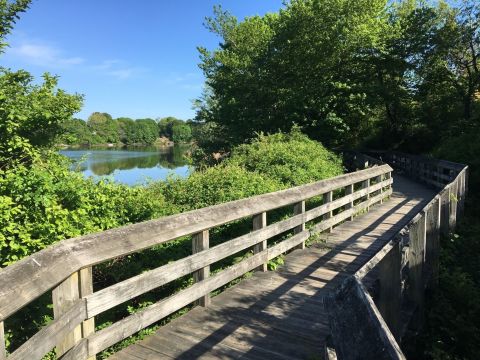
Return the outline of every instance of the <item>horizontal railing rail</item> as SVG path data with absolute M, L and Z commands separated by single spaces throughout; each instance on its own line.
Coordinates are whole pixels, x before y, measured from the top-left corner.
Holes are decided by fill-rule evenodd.
M 0 340 L 3 340 L 3 321 L 32 301 L 51 290 L 52 294 L 55 319 L 8 356 L 0 353 L 0 359 L 40 359 L 54 348 L 61 359 L 82 359 L 93 358 L 97 353 L 172 314 L 195 301 L 204 306 L 208 306 L 211 292 L 252 270 L 265 270 L 268 261 L 292 249 L 304 246 L 306 240 L 314 233 L 328 230 L 379 203 L 392 194 L 392 168 L 386 164 L 310 184 L 227 203 L 63 241 L 0 270 Z M 92 266 L 192 234 L 192 251 L 191 255 L 130 278 L 94 292 L 92 282 Z M 194 284 L 96 332 L 94 328 L 94 317 L 127 301 L 189 274 L 194 274 Z M 209 232 L 212 228 L 248 217 L 253 217 L 253 231 L 210 248 Z M 253 246 L 253 255 L 210 276 L 210 265 Z M 294 214 L 289 218 L 267 225 L 267 212 L 287 206 L 293 206 Z M 305 201 L 323 195 L 323 203 L 306 212 Z M 292 235 L 267 247 L 267 240 L 287 232 L 293 231 Z M 321 219 L 308 230 L 304 224 Z
M 426 286 L 434 287 L 438 280 L 440 241 L 440 234 L 447 235 L 455 229 L 457 216 L 462 213 L 467 189 L 468 166 L 434 159 L 395 152 L 391 153 L 376 153 L 394 168 L 404 170 L 406 174 L 440 190 L 436 196 L 397 233 L 392 235 L 392 239 L 351 277 L 347 279 L 337 291 L 326 299 L 326 305 L 329 310 L 335 347 L 341 359 L 352 359 L 357 357 L 391 359 L 405 359 L 398 345 L 406 330 L 407 324 L 417 329 L 422 322 L 425 291 Z M 356 298 L 356 303 L 348 306 L 357 306 L 362 312 L 361 316 L 357 313 L 359 321 L 358 327 L 350 326 L 350 333 L 346 334 L 341 322 L 349 321 L 345 307 L 348 296 Z M 378 285 L 374 301 L 363 283 L 376 267 L 378 271 Z M 361 337 L 366 330 L 370 336 L 358 349 L 347 339 L 357 336 Z M 409 314 L 409 323 L 405 323 L 401 312 Z M 446 177 L 438 176 L 443 173 Z M 448 184 L 442 185 L 445 180 Z

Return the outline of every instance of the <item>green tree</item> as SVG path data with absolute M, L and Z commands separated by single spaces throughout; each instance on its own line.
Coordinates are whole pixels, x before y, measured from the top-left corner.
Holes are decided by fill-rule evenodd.
M 153 144 L 158 136 L 158 127 L 156 122 L 152 119 L 138 119 L 135 121 L 135 125 L 138 136 L 139 142 L 145 144 Z
M 313 137 L 331 145 L 358 142 L 367 131 L 370 118 L 374 112 L 366 98 L 372 78 L 371 68 L 367 60 L 370 53 L 384 49 L 384 34 L 388 28 L 385 0 L 366 1 L 326 0 L 293 0 L 278 14 L 251 17 L 239 22 L 220 8 L 215 9 L 215 18 L 207 20 L 208 28 L 222 38 L 221 46 L 212 52 L 200 47 L 201 65 L 206 78 L 207 91 L 198 103 L 197 119 L 219 124 L 218 129 L 223 130 L 222 138 L 233 144 L 240 143 L 253 137 L 258 130 L 273 133 L 279 130 L 289 131 L 294 124 L 299 124 Z
M 54 144 L 57 138 L 63 131 L 63 122 L 71 118 L 74 113 L 80 110 L 82 103 L 82 95 L 71 95 L 57 88 L 57 78 L 48 74 L 44 75 L 42 84 L 33 84 L 33 77 L 24 70 L 13 72 L 3 69 L 0 73 L 0 167 L 5 168 L 20 163 L 30 162 L 37 153 L 37 148 L 47 148 Z
M 90 129 L 84 120 L 76 118 L 65 120 L 62 124 L 62 135 L 59 140 L 64 143 L 72 145 L 83 144 L 92 144 L 92 133 Z
M 0 54 L 3 53 L 4 49 L 7 45 L 5 39 L 7 35 L 11 32 L 15 23 L 19 18 L 19 14 L 27 10 L 32 0 L 15 0 L 17 1 L 0 0 Z
M 94 112 L 88 117 L 87 124 L 92 131 L 92 133 L 98 137 L 99 142 L 110 143 L 117 143 L 120 139 L 119 132 L 118 123 L 112 119 L 111 115 L 107 113 Z
M 172 128 L 172 140 L 176 143 L 186 143 L 192 140 L 192 131 L 190 126 L 185 123 L 181 123 L 183 124 L 175 124 Z
M 176 118 L 174 117 L 166 117 L 159 120 L 158 121 L 158 130 L 159 136 L 160 136 L 166 137 L 171 140 L 173 139 L 173 126 L 177 125 L 178 124 L 184 124 L 184 121 Z

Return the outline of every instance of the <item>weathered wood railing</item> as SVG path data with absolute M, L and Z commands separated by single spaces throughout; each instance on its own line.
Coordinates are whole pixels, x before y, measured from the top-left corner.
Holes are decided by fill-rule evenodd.
M 55 319 L 9 355 L 1 348 L 0 359 L 39 359 L 54 348 L 65 359 L 82 359 L 93 358 L 99 352 L 188 305 L 195 301 L 208 307 L 210 293 L 251 270 L 265 270 L 268 261 L 295 247 L 302 247 L 312 232 L 325 231 L 382 201 L 392 193 L 391 166 L 382 165 L 311 184 L 231 202 L 77 238 L 66 240 L 30 256 L 0 271 L 0 344 L 4 344 L 3 321 L 43 294 L 52 291 Z M 154 269 L 94 292 L 92 284 L 92 266 L 180 238 L 188 235 L 193 235 L 192 255 Z M 124 302 L 189 274 L 194 274 L 194 284 L 107 327 L 95 332 L 94 317 Z M 253 232 L 209 248 L 209 230 L 220 225 L 253 216 Z M 209 275 L 209 265 L 251 247 L 255 250 L 252 256 L 213 275 Z M 266 212 L 287 206 L 294 206 L 294 215 L 284 220 L 268 225 Z M 323 194 L 323 203 L 311 210 L 305 211 L 305 201 Z M 268 248 L 267 240 L 291 230 L 293 234 Z M 305 224 L 319 219 L 311 228 L 306 229 Z
M 438 280 L 440 241 L 440 234 L 447 235 L 455 229 L 457 214 L 462 214 L 467 188 L 468 166 L 451 162 L 397 153 L 380 153 L 382 160 L 388 162 L 394 169 L 403 170 L 406 175 L 436 188 L 439 192 L 402 230 L 353 276 L 345 281 L 337 292 L 326 299 L 332 330 L 333 343 L 339 359 L 373 358 L 378 359 L 405 359 L 398 345 L 408 326 L 414 329 L 420 328 L 423 317 L 425 292 L 427 286 L 435 286 Z M 364 281 L 374 268 L 378 274 L 378 288 L 374 297 L 369 294 Z M 407 314 L 408 322 L 405 322 L 402 313 Z M 359 162 L 363 162 L 362 155 L 358 155 Z

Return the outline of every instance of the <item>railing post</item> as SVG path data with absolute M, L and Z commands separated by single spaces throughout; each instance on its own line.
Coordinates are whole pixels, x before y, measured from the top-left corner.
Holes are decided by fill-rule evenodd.
M 55 288 L 52 292 L 53 307 L 54 317 L 57 318 L 66 312 L 72 306 L 74 302 L 80 298 L 79 272 L 75 272 Z M 82 339 L 82 326 L 78 325 L 76 328 L 56 345 L 56 352 L 57 358 L 59 358 Z
M 457 181 L 454 181 L 451 185 L 449 194 L 450 196 L 449 224 L 450 232 L 452 232 L 455 230 L 457 217 L 458 192 L 458 185 Z
M 441 234 L 445 236 L 448 236 L 450 231 L 449 227 L 450 223 L 449 216 L 450 218 L 450 188 L 449 188 L 441 194 L 441 203 L 440 207 L 441 209 L 440 226 Z
M 370 198 L 370 178 L 364 181 L 363 182 L 362 188 L 367 190 L 366 200 L 368 201 Z M 370 211 L 370 206 L 368 205 L 366 209 L 368 213 L 369 209 Z
M 399 339 L 401 323 L 401 270 L 402 256 L 399 243 L 395 243 L 393 247 L 379 264 L 379 280 L 380 284 L 379 289 L 378 304 L 378 308 L 390 330 L 397 340 Z
M 434 288 L 436 285 L 438 274 L 439 240 L 440 225 L 439 221 L 440 211 L 440 198 L 437 197 L 432 203 L 425 213 L 426 219 L 426 237 L 425 260 L 425 267 L 426 271 L 424 271 L 428 277 L 428 286 Z
M 200 252 L 209 248 L 209 230 L 205 230 L 200 232 L 193 235 L 192 240 L 192 253 L 194 254 Z M 208 265 L 193 273 L 194 282 L 199 282 L 209 277 L 210 271 L 210 266 Z M 206 307 L 210 304 L 210 294 L 206 294 L 198 299 L 195 304 Z
M 93 272 L 92 267 L 87 267 L 79 271 L 80 295 L 81 299 L 82 298 L 93 293 Z M 95 332 L 95 321 L 93 317 L 86 320 L 82 323 L 82 339 L 87 337 Z M 86 360 L 94 360 L 97 356 L 93 355 Z
M 326 203 L 332 202 L 333 198 L 333 193 L 334 192 L 330 191 L 324 194 L 323 195 L 323 204 L 328 204 Z M 332 211 L 328 211 L 323 217 L 324 220 L 328 220 L 329 219 L 333 216 L 333 212 Z M 333 227 L 329 227 L 328 230 L 330 232 L 332 231 Z
M 348 195 L 352 195 L 354 191 L 354 184 L 350 184 L 345 187 L 345 194 Z M 354 202 L 352 199 L 345 207 L 346 210 L 349 210 L 354 208 Z M 350 217 L 350 221 L 352 221 L 354 217 L 353 213 Z
M 263 213 L 258 214 L 253 217 L 253 230 L 257 230 L 263 228 L 267 226 L 267 221 L 266 212 L 261 212 Z M 260 243 L 254 246 L 254 254 L 260 253 L 261 252 L 267 249 L 267 240 L 265 240 Z M 267 270 L 267 263 L 265 263 L 254 269 L 257 271 L 261 271 L 266 272 Z
M 0 321 L 0 360 L 5 360 L 6 358 L 6 346 L 4 328 L 4 322 L 2 321 Z
M 57 318 L 66 312 L 77 300 L 93 293 L 93 287 L 92 268 L 88 267 L 74 273 L 65 280 L 54 289 L 53 288 L 52 294 L 54 317 Z M 87 337 L 95 331 L 94 317 L 86 320 L 80 325 L 75 328 L 73 332 L 67 335 L 61 342 L 57 344 L 56 349 L 57 358 L 59 358 L 82 339 Z M 91 360 L 95 359 L 95 354 L 87 359 Z
M 376 177 L 376 183 L 381 183 L 383 179 L 383 174 L 382 174 Z M 381 187 L 379 191 L 380 196 L 383 192 L 383 187 Z M 383 202 L 383 197 L 381 196 L 380 200 L 380 204 L 384 203 Z
M 459 180 L 458 193 L 458 214 L 459 216 L 463 216 L 464 211 L 465 197 L 465 172 L 463 171 L 460 176 Z
M 421 327 L 423 317 L 424 305 L 424 286 L 423 267 L 425 259 L 426 225 L 426 217 L 423 212 L 421 217 L 417 222 L 413 223 L 409 230 L 409 281 L 409 298 L 416 308 L 415 313 L 412 318 L 412 326 L 417 329 Z
M 301 202 L 295 204 L 294 207 L 294 215 L 297 215 L 305 213 L 305 201 L 301 201 Z M 303 221 L 302 224 L 294 228 L 294 234 L 302 233 L 305 229 L 305 224 Z M 305 249 L 305 242 L 303 241 L 302 243 L 295 247 L 295 249 Z

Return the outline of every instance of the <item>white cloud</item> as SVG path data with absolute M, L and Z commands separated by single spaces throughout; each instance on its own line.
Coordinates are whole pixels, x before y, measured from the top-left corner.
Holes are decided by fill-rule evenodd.
M 9 49 L 9 53 L 19 58 L 23 61 L 27 63 L 53 68 L 62 68 L 82 64 L 86 61 L 80 57 L 70 57 L 64 56 L 60 50 L 52 46 L 38 43 L 25 42 L 17 46 L 14 46 Z
M 100 64 L 92 66 L 92 70 L 93 69 L 100 72 L 105 75 L 113 77 L 119 80 L 123 80 L 131 78 L 147 71 L 145 68 L 135 67 L 130 66 L 123 61 L 118 59 L 113 59 L 111 60 L 105 60 Z

